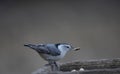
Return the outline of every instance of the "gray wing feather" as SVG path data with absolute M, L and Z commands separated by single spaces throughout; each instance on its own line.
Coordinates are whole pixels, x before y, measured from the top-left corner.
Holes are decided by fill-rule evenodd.
M 40 53 L 49 54 L 53 56 L 57 56 L 60 55 L 61 51 L 60 53 L 60 49 L 59 51 L 56 46 L 53 44 L 48 44 L 46 45 L 41 45 L 39 46 L 38 44 L 38 50 L 36 50 Z

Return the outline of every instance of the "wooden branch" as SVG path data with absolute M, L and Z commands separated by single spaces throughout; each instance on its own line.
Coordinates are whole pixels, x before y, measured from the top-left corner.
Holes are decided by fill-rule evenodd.
M 51 72 L 50 67 L 47 67 L 41 68 L 38 70 L 32 73 L 35 74 L 120 74 L 120 58 L 116 58 L 118 59 L 107 59 L 95 60 L 81 61 L 76 61 L 63 64 L 60 65 L 60 71 L 56 72 Z M 84 70 L 79 70 L 82 68 Z
M 107 69 L 105 68 L 109 69 L 116 68 L 120 68 L 120 58 L 116 58 L 118 59 L 107 59 L 95 60 L 83 61 L 79 61 L 68 63 L 63 64 L 60 66 L 60 70 L 63 71 L 70 71 L 74 69 L 79 70 L 80 68 L 84 68 L 85 70 L 98 69 Z

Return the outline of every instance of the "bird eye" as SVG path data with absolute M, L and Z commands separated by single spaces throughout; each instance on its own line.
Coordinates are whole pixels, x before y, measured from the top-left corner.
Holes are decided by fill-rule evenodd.
M 65 46 L 67 48 L 71 48 L 69 46 Z

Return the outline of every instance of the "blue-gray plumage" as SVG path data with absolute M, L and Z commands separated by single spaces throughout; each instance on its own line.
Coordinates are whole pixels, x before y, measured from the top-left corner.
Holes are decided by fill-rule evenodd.
M 53 44 L 48 44 L 44 45 L 42 44 L 38 45 L 29 44 L 24 46 L 27 46 L 35 50 L 39 53 L 44 54 L 48 54 L 54 56 L 60 55 L 61 51 L 60 53 L 60 49 L 59 51 L 56 46 Z
M 30 47 L 31 48 L 38 52 L 41 57 L 45 60 L 49 62 L 49 65 L 51 65 L 52 70 L 58 70 L 59 69 L 57 63 L 56 65 L 56 61 L 57 61 L 63 58 L 68 51 L 73 49 L 76 50 L 80 49 L 79 48 L 75 48 L 77 49 L 74 48 L 70 45 L 66 43 L 59 43 L 55 44 L 37 44 L 39 45 L 31 44 L 25 44 L 24 46 Z

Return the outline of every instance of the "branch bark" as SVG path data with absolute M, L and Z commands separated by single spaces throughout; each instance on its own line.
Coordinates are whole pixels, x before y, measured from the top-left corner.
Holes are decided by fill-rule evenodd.
M 77 61 L 66 63 L 60 65 L 60 71 L 56 72 L 52 72 L 50 71 L 50 67 L 47 67 L 41 68 L 38 70 L 32 73 L 35 74 L 120 74 L 120 58 L 116 58 L 114 59 L 107 59 L 95 60 L 81 61 Z M 85 69 L 81 71 L 80 72 L 80 68 Z M 77 71 L 72 72 L 70 71 L 75 70 Z
M 63 71 L 70 71 L 74 69 L 79 70 L 80 68 L 84 68 L 85 70 L 98 69 L 107 69 L 120 68 L 120 58 L 115 58 L 117 59 L 108 59 L 94 60 L 82 61 L 78 61 L 74 62 L 76 61 L 72 62 L 63 64 L 60 66 L 60 70 Z

